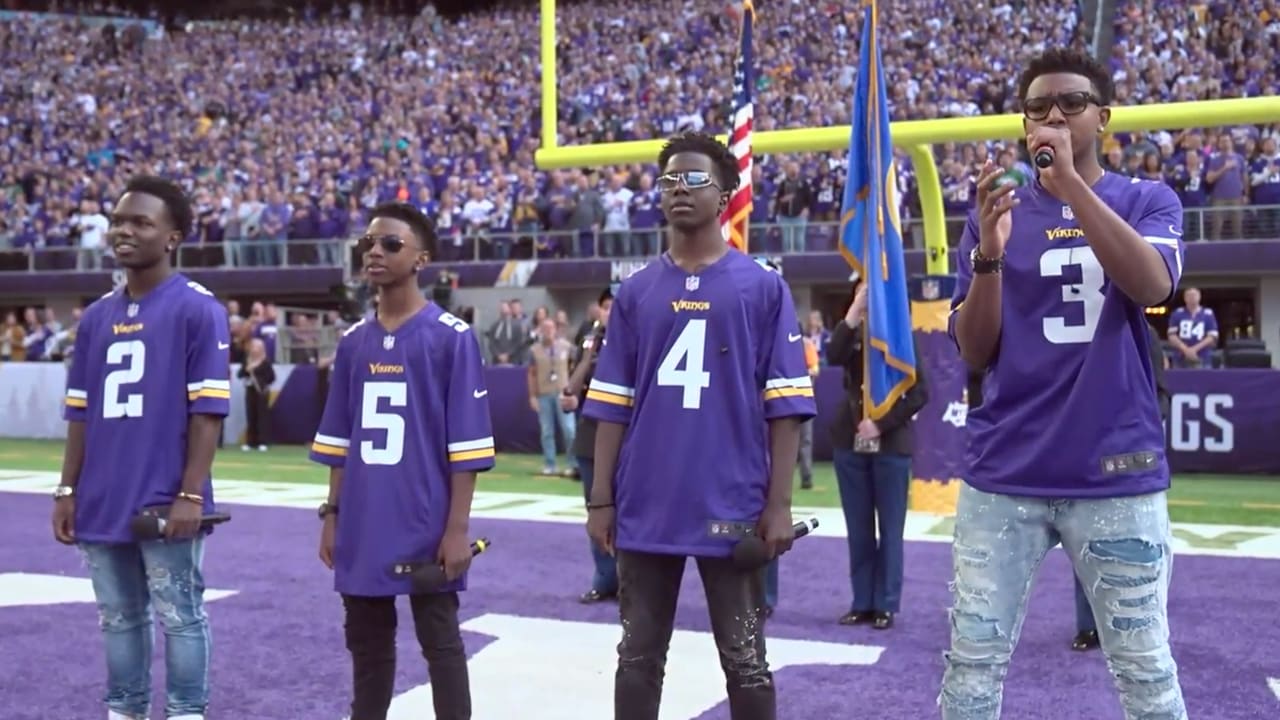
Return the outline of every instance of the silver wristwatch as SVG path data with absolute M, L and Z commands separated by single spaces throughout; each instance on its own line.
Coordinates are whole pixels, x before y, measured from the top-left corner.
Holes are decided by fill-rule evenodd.
M 65 485 L 58 485 L 55 489 L 52 494 L 53 499 L 57 500 L 70 497 L 74 497 L 75 493 L 75 489 L 73 486 Z

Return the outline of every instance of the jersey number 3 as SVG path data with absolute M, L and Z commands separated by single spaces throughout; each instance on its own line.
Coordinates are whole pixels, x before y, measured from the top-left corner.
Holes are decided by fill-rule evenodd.
M 106 359 L 107 365 L 124 365 L 107 374 L 104 381 L 102 410 L 104 419 L 114 419 L 126 417 L 141 417 L 143 412 L 143 395 L 139 393 L 125 393 L 122 386 L 138 383 L 143 379 L 145 364 L 145 344 L 140 340 L 128 340 L 111 343 L 107 348 Z
M 1079 283 L 1065 283 L 1062 288 L 1063 303 L 1079 305 L 1084 322 L 1077 324 L 1068 324 L 1067 319 L 1060 316 L 1045 317 L 1042 321 L 1044 337 L 1053 344 L 1071 344 L 1088 343 L 1093 340 L 1105 299 L 1103 288 L 1106 278 L 1103 270 L 1092 249 L 1086 246 L 1075 248 L 1054 248 L 1047 251 L 1040 257 L 1040 272 L 1042 277 L 1063 277 L 1065 267 L 1076 266 L 1080 268 L 1081 279 Z
M 396 465 L 402 460 L 405 440 L 405 419 L 395 412 L 381 412 L 378 408 L 383 399 L 390 408 L 404 408 L 407 403 L 407 385 L 402 382 L 366 382 L 363 387 L 361 414 L 361 427 L 366 430 L 381 430 L 385 432 L 385 443 L 380 447 L 370 440 L 363 440 L 360 445 L 361 461 L 368 465 Z
M 710 386 L 710 373 L 704 369 L 704 360 L 706 340 L 706 319 L 690 319 L 667 353 L 657 371 L 657 385 L 667 387 L 678 387 L 683 390 L 682 405 L 684 409 L 700 410 L 702 390 Z M 678 367 L 683 363 L 684 369 Z

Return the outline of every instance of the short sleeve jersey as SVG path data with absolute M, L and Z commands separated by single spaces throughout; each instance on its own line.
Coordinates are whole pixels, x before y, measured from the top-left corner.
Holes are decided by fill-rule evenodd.
M 226 416 L 230 411 L 229 324 L 226 310 L 205 287 L 176 272 L 140 299 L 131 299 L 122 286 L 96 301 L 85 310 L 76 331 L 73 360 L 68 373 L 64 414 L 68 421 L 85 423 L 85 456 L 77 483 L 76 538 L 84 542 L 121 543 L 134 541 L 128 527 L 132 517 L 145 508 L 168 506 L 180 490 L 186 465 L 188 425 L 192 414 Z M 214 511 L 212 481 L 206 478 L 202 492 L 205 514 Z
M 611 310 L 609 328 L 587 395 L 583 414 L 600 421 L 627 425 L 616 471 L 617 546 L 625 550 L 705 556 L 728 556 L 739 530 L 756 522 L 765 505 L 769 473 L 767 421 L 783 417 L 812 418 L 817 411 L 791 294 L 781 276 L 740 253 L 732 252 L 695 275 L 684 271 L 665 255 L 628 278 L 620 287 Z
M 970 440 L 965 481 L 985 492 L 1069 498 L 1122 497 L 1158 491 L 1169 487 L 1169 474 L 1144 310 L 1109 280 L 1069 207 L 1036 183 L 1016 193 L 1021 202 L 1012 210 L 1012 233 L 1006 252 L 1002 283 L 1002 322 L 997 356 L 984 376 L 983 403 L 966 417 Z M 1159 253 L 1176 288 L 1183 270 L 1182 207 L 1174 192 L 1164 184 L 1107 173 L 1092 187 L 1102 200 L 1125 220 Z M 961 239 L 957 286 L 949 330 L 954 338 L 956 311 L 964 301 L 973 279 L 970 255 L 978 240 L 977 215 L 971 214 Z
M 478 342 L 469 325 L 431 303 L 393 332 L 387 332 L 375 319 L 366 319 L 350 328 L 339 342 L 323 415 L 309 455 L 313 461 L 345 470 L 339 496 L 335 558 L 335 587 L 338 592 L 366 596 L 390 596 L 410 593 L 409 579 L 391 574 L 394 564 L 433 561 L 446 526 L 452 494 L 451 473 L 492 469 L 495 455 L 487 392 Z M 464 577 L 441 591 L 465 589 Z

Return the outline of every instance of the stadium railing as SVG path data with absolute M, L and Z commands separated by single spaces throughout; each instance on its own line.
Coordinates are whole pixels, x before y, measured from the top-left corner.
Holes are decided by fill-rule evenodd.
M 590 258 L 622 259 L 655 255 L 659 250 L 660 228 L 611 233 L 607 231 L 554 231 L 487 233 L 440 240 L 436 260 L 443 262 L 466 262 L 535 259 L 542 261 Z M 217 243 L 188 242 L 178 246 L 175 265 L 188 268 L 323 267 L 356 267 L 352 240 L 341 238 L 322 240 L 227 240 Z M 1259 206 L 1218 206 L 1187 209 L 1184 218 L 1184 237 L 1188 242 L 1223 240 L 1257 240 L 1280 241 L 1280 205 Z M 0 272 L 40 272 L 115 269 L 105 250 L 70 247 L 12 248 L 0 237 Z M 837 248 L 839 228 L 835 221 L 812 221 L 805 224 L 799 252 L 831 252 Z M 751 225 L 752 252 L 785 254 L 784 236 L 796 226 L 767 223 Z M 913 218 L 905 224 L 907 247 L 923 248 L 923 222 Z M 948 240 L 953 248 L 959 240 L 965 219 L 962 215 L 946 217 Z

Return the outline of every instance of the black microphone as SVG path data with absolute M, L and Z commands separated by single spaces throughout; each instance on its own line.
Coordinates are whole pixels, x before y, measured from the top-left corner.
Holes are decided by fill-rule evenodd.
M 134 538 L 138 540 L 153 540 L 163 538 L 167 522 L 165 518 L 157 514 L 145 512 L 130 519 L 130 530 Z M 227 513 L 214 513 L 200 517 L 200 530 L 206 530 L 215 525 L 229 521 L 232 517 Z
M 410 579 L 412 592 L 416 594 L 434 592 L 448 583 L 448 579 L 442 566 L 433 561 L 427 562 L 398 563 L 392 566 L 391 573 L 394 577 L 399 578 L 407 575 Z M 486 538 L 480 538 L 473 542 L 470 547 L 473 558 L 489 549 L 491 542 Z
M 734 546 L 732 553 L 733 562 L 738 569 L 745 570 L 755 570 L 768 564 L 774 558 L 770 557 L 764 540 L 756 535 L 747 535 Z M 819 521 L 814 516 L 793 525 L 796 540 L 803 537 L 819 526 Z
M 1048 146 L 1044 146 L 1037 150 L 1034 159 L 1036 166 L 1041 169 L 1047 169 L 1053 165 L 1055 158 L 1055 153 L 1052 147 Z

